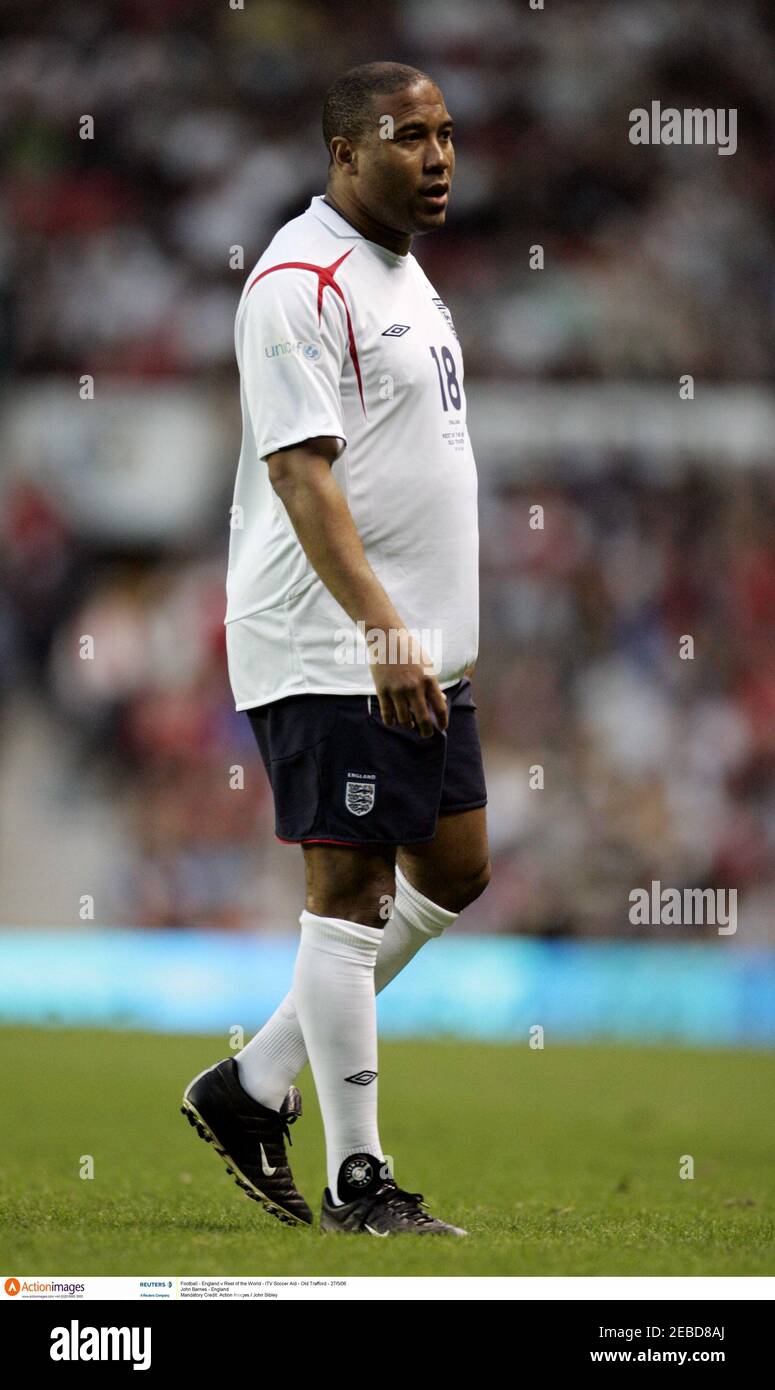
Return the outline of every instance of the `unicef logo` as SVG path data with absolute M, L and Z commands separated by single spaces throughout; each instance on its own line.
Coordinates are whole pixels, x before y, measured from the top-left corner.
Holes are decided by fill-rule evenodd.
M 313 343 L 307 343 L 300 340 L 293 341 L 289 340 L 284 342 L 279 342 L 264 346 L 264 353 L 267 358 L 279 360 L 288 359 L 301 355 L 310 361 L 317 361 L 322 355 L 320 347 Z

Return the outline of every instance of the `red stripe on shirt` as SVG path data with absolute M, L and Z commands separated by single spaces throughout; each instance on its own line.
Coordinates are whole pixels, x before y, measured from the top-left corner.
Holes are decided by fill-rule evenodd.
M 365 415 L 365 407 L 360 366 L 350 313 L 342 288 L 336 283 L 334 276 L 337 269 L 355 248 L 352 247 L 339 258 L 328 266 L 320 266 L 312 263 L 296 262 L 281 263 L 265 270 L 257 275 L 248 287 L 248 293 L 260 279 L 272 272 L 288 268 L 309 270 L 318 276 L 317 306 L 319 323 L 321 318 L 324 291 L 327 286 L 341 299 L 345 309 L 347 325 L 349 350 L 357 381 L 362 406 Z

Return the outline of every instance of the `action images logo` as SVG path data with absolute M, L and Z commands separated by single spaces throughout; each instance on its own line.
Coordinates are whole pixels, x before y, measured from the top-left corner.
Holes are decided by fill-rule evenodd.
M 26 1280 L 20 1281 L 16 1276 L 9 1276 L 4 1283 L 4 1292 L 9 1297 L 14 1297 L 20 1294 L 61 1294 L 70 1295 L 84 1293 L 85 1285 L 81 1282 L 66 1282 L 54 1280 Z

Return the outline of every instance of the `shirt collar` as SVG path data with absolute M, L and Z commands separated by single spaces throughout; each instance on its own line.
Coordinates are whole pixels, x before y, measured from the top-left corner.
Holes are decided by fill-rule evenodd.
M 323 195 L 313 195 L 308 210 L 321 221 L 338 237 L 360 240 L 392 265 L 406 265 L 409 261 L 411 252 L 404 255 L 394 252 L 366 238 L 334 208 L 326 202 Z
M 362 234 L 345 219 L 339 212 L 326 202 L 323 195 L 315 195 L 311 200 L 308 210 L 331 229 L 336 236 L 343 237 L 363 239 Z

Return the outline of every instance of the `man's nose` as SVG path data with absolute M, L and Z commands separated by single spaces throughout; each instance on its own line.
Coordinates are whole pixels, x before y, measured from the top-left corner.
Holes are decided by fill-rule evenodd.
M 436 140 L 430 144 L 426 154 L 426 166 L 432 169 L 444 169 L 450 167 L 450 151 L 443 146 Z

